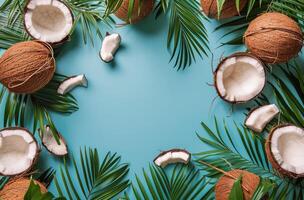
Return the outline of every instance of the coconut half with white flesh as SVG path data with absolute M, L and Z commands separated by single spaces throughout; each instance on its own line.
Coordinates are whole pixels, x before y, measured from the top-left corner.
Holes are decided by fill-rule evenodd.
M 275 169 L 282 174 L 293 178 L 297 178 L 304 177 L 304 129 L 298 127 L 291 124 L 284 124 L 286 125 L 281 125 L 274 128 L 270 133 L 267 139 L 265 144 L 265 148 L 268 160 L 270 161 L 274 169 Z
M 66 143 L 64 139 L 60 133 L 58 133 L 59 143 L 57 141 L 50 127 L 49 126 L 45 126 L 44 130 L 40 130 L 39 133 L 40 138 L 43 145 L 49 152 L 57 156 L 64 156 L 68 154 L 68 149 Z
M 256 108 L 249 112 L 249 113 L 245 121 L 245 126 L 254 131 L 258 133 L 261 133 L 269 122 L 280 112 L 278 108 L 275 104 L 269 104 L 271 105 L 266 105 Z
M 253 99 L 261 93 L 266 83 L 266 74 L 265 70 L 264 65 L 259 59 L 251 54 L 247 53 L 236 53 L 222 60 L 218 66 L 215 72 L 214 79 L 216 89 L 219 96 L 224 100 L 230 103 L 244 103 L 249 101 Z
M 114 56 L 116 52 L 120 46 L 121 40 L 121 36 L 117 33 L 110 34 L 108 32 L 102 43 L 102 46 L 100 52 L 100 58 L 105 62 L 111 62 L 114 58 Z
M 57 90 L 57 93 L 63 95 L 67 93 L 73 89 L 78 86 L 86 87 L 88 86 L 88 82 L 84 74 L 80 74 L 82 75 L 73 76 L 66 79 L 60 84 Z
M 29 35 L 35 39 L 43 41 L 48 43 L 55 44 L 61 43 L 68 39 L 68 38 L 73 26 L 73 14 L 69 8 L 66 4 L 59 0 L 29 0 L 28 4 L 26 5 L 25 10 L 24 20 L 25 28 Z
M 191 156 L 191 155 L 188 151 L 181 149 L 170 149 L 172 150 L 165 151 L 159 154 L 154 160 L 155 165 L 156 165 L 163 168 L 170 164 L 179 163 L 181 163 L 188 164 L 190 160 Z
M 12 176 L 21 174 L 26 172 L 30 170 L 35 162 L 39 154 L 39 148 L 37 143 L 35 139 L 32 135 L 27 129 L 21 128 L 8 128 L 0 130 L 0 175 L 7 176 Z

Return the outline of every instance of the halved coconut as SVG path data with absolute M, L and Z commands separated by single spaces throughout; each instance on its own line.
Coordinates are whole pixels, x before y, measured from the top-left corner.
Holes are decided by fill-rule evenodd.
M 27 129 L 21 128 L 8 128 L 0 130 L 0 174 L 6 176 L 11 176 L 20 174 L 26 172 L 31 169 L 35 161 L 38 156 L 39 150 L 38 145 L 35 139 L 32 135 Z
M 114 34 L 107 33 L 107 34 L 102 43 L 102 46 L 100 52 L 100 58 L 105 62 L 111 62 L 114 58 L 114 56 L 120 45 L 121 41 L 121 36 L 117 33 L 112 33 Z
M 51 153 L 57 156 L 64 156 L 68 154 L 68 149 L 66 143 L 64 139 L 60 133 L 57 133 L 59 138 L 59 145 L 55 138 L 53 133 L 50 127 L 49 126 L 45 126 L 45 129 L 39 131 L 39 135 L 41 139 L 43 146 Z
M 168 164 L 181 163 L 188 164 L 190 160 L 191 156 L 191 155 L 188 151 L 181 149 L 170 149 L 172 150 L 165 151 L 159 154 L 154 160 L 155 165 L 156 165 L 163 168 L 167 166 Z
M 268 123 L 280 112 L 276 105 L 274 104 L 269 104 L 271 105 L 266 105 L 253 109 L 248 115 L 245 121 L 245 126 L 254 131 L 258 133 L 261 133 Z
M 215 71 L 215 75 L 214 79 L 216 88 L 219 96 L 224 100 L 231 103 L 244 103 L 249 101 L 253 99 L 261 93 L 266 83 L 266 75 L 263 63 L 256 57 L 251 54 L 247 53 L 236 53 L 222 60 Z
M 270 133 L 266 141 L 265 146 L 267 156 L 273 167 L 275 169 L 282 174 L 293 178 L 297 178 L 304 177 L 304 131 L 302 128 L 295 126 L 291 124 L 284 124 L 286 125 L 281 125 L 274 128 Z
M 82 75 L 73 76 L 66 79 L 60 84 L 57 90 L 57 93 L 63 95 L 67 93 L 76 87 L 79 86 L 87 87 L 88 86 L 88 82 L 84 74 L 80 74 Z
M 35 39 L 54 44 L 63 42 L 63 41 L 67 40 L 73 26 L 73 15 L 71 11 L 62 1 L 58 0 L 29 0 L 29 1 L 25 8 L 25 13 L 24 20 L 25 28 L 29 34 Z

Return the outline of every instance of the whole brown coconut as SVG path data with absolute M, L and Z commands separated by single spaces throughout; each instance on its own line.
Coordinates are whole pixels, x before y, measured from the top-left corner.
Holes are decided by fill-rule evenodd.
M 39 41 L 27 41 L 25 42 L 21 42 L 14 45 L 7 50 L 0 59 L 0 82 L 12 92 L 19 93 L 33 93 L 44 87 L 52 78 L 54 74 L 55 70 L 55 61 L 52 48 L 49 44 Z
M 239 13 L 235 2 L 237 1 L 233 0 L 226 0 L 223 6 L 220 16 L 218 16 L 217 0 L 201 0 L 201 6 L 203 10 L 203 11 L 208 17 L 212 18 L 223 19 L 232 17 L 238 15 Z M 240 0 L 239 11 L 241 11 L 245 6 L 247 2 L 247 0 Z
M 250 23 L 248 28 L 244 35 L 245 44 L 251 52 L 257 56 L 266 63 L 281 63 L 286 62 L 297 55 L 301 49 L 303 44 L 303 35 L 301 30 L 298 24 L 294 20 L 283 14 L 274 12 L 272 13 L 267 13 L 263 14 L 255 19 Z
M 260 177 L 252 173 L 242 170 L 232 170 L 228 172 L 226 172 L 230 175 L 225 175 L 220 178 L 215 187 L 215 198 L 218 200 L 227 200 L 229 199 L 229 195 L 232 189 L 236 179 L 242 176 L 242 184 L 244 199 L 246 200 L 250 200 L 252 197 L 258 186 L 260 182 Z
M 135 0 L 132 14 L 130 18 L 129 19 L 128 14 L 129 0 L 123 0 L 122 4 L 121 5 L 115 13 L 116 16 L 122 20 L 128 23 L 132 24 L 136 23 L 140 21 L 151 13 L 153 9 L 154 4 L 154 0 L 142 0 L 141 5 L 139 0 Z
M 26 193 L 30 185 L 30 179 L 26 178 L 20 178 L 18 179 L 12 180 L 7 183 L 0 192 L 0 199 L 3 200 L 23 200 Z M 41 183 L 37 181 L 33 181 L 36 182 L 34 183 L 39 185 L 42 193 L 46 193 L 47 192 L 47 188 Z

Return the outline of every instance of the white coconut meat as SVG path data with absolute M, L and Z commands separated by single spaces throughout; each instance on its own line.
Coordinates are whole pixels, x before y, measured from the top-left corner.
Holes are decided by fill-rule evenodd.
M 243 103 L 248 101 L 260 94 L 263 89 L 266 82 L 266 76 L 263 64 L 260 60 L 249 54 L 243 53 L 241 54 L 235 54 L 223 60 L 219 65 L 215 73 L 215 84 L 218 93 L 221 98 L 229 102 L 234 103 Z
M 258 108 L 257 108 L 250 112 L 248 116 L 245 121 L 245 126 L 254 131 L 258 133 L 261 133 L 269 122 L 280 112 L 276 105 L 275 104 L 271 104 L 269 105 L 262 106 Z
M 167 166 L 168 164 L 181 163 L 188 164 L 189 160 L 190 162 L 190 157 L 191 157 L 190 153 L 184 150 L 178 149 L 173 149 L 171 150 L 170 150 L 163 152 L 157 156 L 154 160 L 155 165 L 156 165 L 163 168 Z
M 57 0 L 30 0 L 26 7 L 25 12 L 24 21 L 25 27 L 27 31 L 33 38 L 49 43 L 58 43 L 64 40 L 70 33 L 72 29 L 73 25 L 73 17 L 72 13 L 68 7 L 61 1 Z
M 19 128 L 8 128 L 0 130 L 0 174 L 6 176 L 11 176 L 15 175 L 20 174 L 29 170 L 33 165 L 35 160 L 38 155 L 38 146 L 36 141 L 29 131 L 25 129 Z
M 274 158 L 281 167 L 283 169 L 290 172 L 297 174 L 303 174 L 304 172 L 304 130 L 300 128 L 293 125 L 288 125 L 275 129 L 272 136 L 271 141 L 270 149 Z
M 57 94 L 58 93 L 62 95 L 63 95 L 67 93 L 73 89 L 78 86 L 86 87 L 88 86 L 88 82 L 84 74 L 80 74 L 82 75 L 73 76 L 68 78 L 62 82 L 59 86 L 57 90 Z
M 49 152 L 55 155 L 59 156 L 63 156 L 68 154 L 68 149 L 66 144 L 62 136 L 63 135 L 58 134 L 59 139 L 59 143 L 57 142 L 51 129 L 49 126 L 45 126 L 45 128 L 44 130 L 40 130 L 39 134 L 43 145 Z
M 115 33 L 111 34 L 107 33 L 107 35 L 104 39 L 102 43 L 102 46 L 100 51 L 100 55 L 101 59 L 105 62 L 111 62 L 114 58 L 114 56 L 116 52 L 120 46 L 121 41 L 121 37 L 119 34 Z

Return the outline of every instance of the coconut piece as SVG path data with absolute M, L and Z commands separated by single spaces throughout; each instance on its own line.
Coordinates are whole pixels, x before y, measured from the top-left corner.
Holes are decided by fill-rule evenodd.
M 38 157 L 39 151 L 38 145 L 35 139 L 32 135 L 27 129 L 21 128 L 8 128 L 0 130 L 0 175 L 7 176 L 12 176 L 24 173 L 30 170 L 35 162 L 37 157 Z
M 267 139 L 265 144 L 265 148 L 268 160 L 270 161 L 274 169 L 275 169 L 282 174 L 293 178 L 297 178 L 304 177 L 304 131 L 302 128 L 295 126 L 291 124 L 283 124 L 285 125 L 280 125 L 274 128 L 270 133 Z
M 55 138 L 53 133 L 50 127 L 49 126 L 45 126 L 44 130 L 40 130 L 39 133 L 43 146 L 51 153 L 57 156 L 64 156 L 68 154 L 68 151 L 66 143 L 64 139 L 60 133 L 57 133 L 59 138 L 59 145 Z
M 253 109 L 248 115 L 245 121 L 245 125 L 250 129 L 258 133 L 261 133 L 269 122 L 280 112 L 276 105 L 274 104 L 269 104 L 271 105 L 266 105 Z
M 114 56 L 120 45 L 121 41 L 121 36 L 117 33 L 110 34 L 108 32 L 102 43 L 102 46 L 100 51 L 100 55 L 101 59 L 105 62 L 111 62 L 114 58 Z
M 80 74 L 82 75 L 73 76 L 68 78 L 62 82 L 59 86 L 57 90 L 57 94 L 58 93 L 62 95 L 63 95 L 67 93 L 76 87 L 79 86 L 87 87 L 88 86 L 88 82 L 84 74 Z
M 231 103 L 244 103 L 249 101 L 253 99 L 261 93 L 266 83 L 266 75 L 263 63 L 256 57 L 251 54 L 245 53 L 236 53 L 222 60 L 218 66 L 216 70 L 214 75 L 215 85 L 218 95 L 224 100 Z
M 154 160 L 155 165 L 164 168 L 169 164 L 180 163 L 188 164 L 190 160 L 191 156 L 191 155 L 188 151 L 181 149 L 170 149 L 172 150 L 165 151 L 159 154 Z
M 249 50 L 263 61 L 266 63 L 274 64 L 275 63 L 284 63 L 297 55 L 301 49 L 303 45 L 303 35 L 301 29 L 297 23 L 297 22 L 285 15 L 280 13 L 266 13 L 261 15 L 252 21 L 249 26 L 244 35 L 245 43 Z
M 71 11 L 65 3 L 59 0 L 29 0 L 28 4 L 26 5 L 25 10 L 24 20 L 25 28 L 29 34 L 35 39 L 43 41 L 49 43 L 54 44 L 61 43 L 67 40 L 73 26 L 73 15 Z
M 19 179 L 14 179 L 9 181 L 3 188 L 0 192 L 0 199 L 3 200 L 23 200 L 25 195 L 27 192 L 30 185 L 31 180 L 28 178 L 17 178 Z M 46 187 L 43 184 L 36 180 L 34 180 L 34 183 L 39 185 L 40 188 L 42 193 L 46 193 L 48 191 Z

